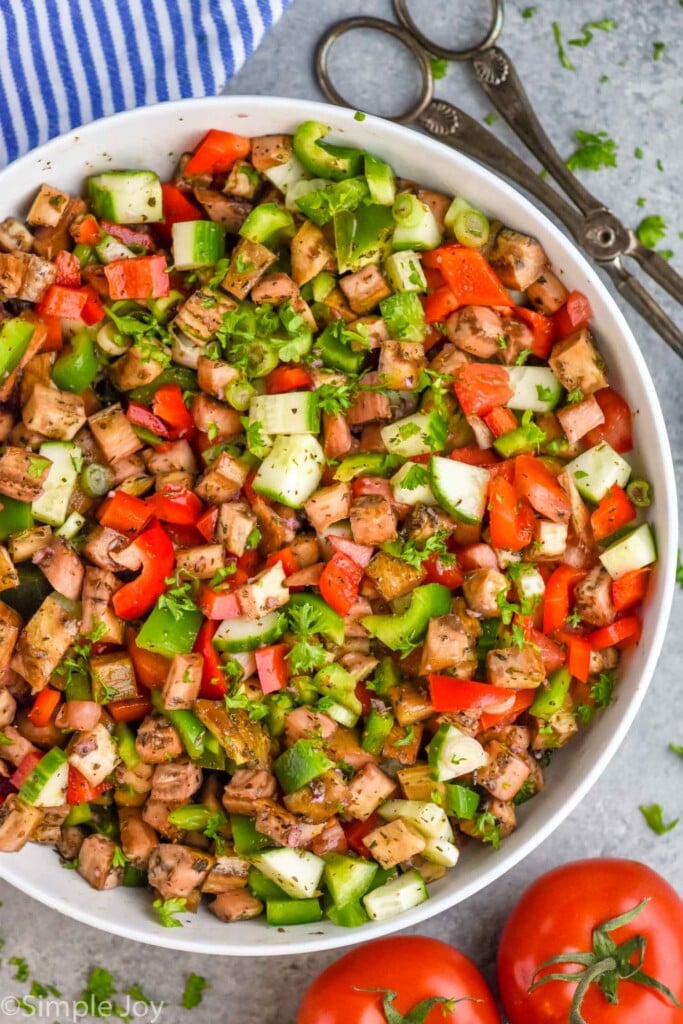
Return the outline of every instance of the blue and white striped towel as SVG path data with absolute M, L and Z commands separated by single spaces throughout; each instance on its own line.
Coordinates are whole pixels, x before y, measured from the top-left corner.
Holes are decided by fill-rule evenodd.
M 255 50 L 265 32 L 280 16 L 291 0 L 0 0 L 0 167 L 60 132 L 114 112 L 169 99 L 218 93 Z

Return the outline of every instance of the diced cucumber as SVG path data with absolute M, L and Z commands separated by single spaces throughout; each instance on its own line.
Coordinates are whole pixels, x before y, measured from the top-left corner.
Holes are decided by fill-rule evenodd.
M 405 250 L 391 254 L 385 259 L 384 270 L 390 283 L 396 292 L 405 291 L 423 292 L 427 290 L 427 284 L 420 258 L 415 251 Z
M 457 863 L 459 858 L 459 851 L 455 844 L 446 840 L 440 839 L 429 839 L 421 854 L 425 859 L 433 863 L 450 868 L 454 867 Z
M 255 650 L 260 647 L 276 642 L 284 632 L 286 621 L 283 615 L 277 611 L 271 611 L 261 618 L 251 619 L 244 617 L 223 620 L 218 628 L 214 637 L 214 646 L 219 650 L 231 653 L 236 653 Z
M 431 488 L 439 504 L 448 512 L 463 522 L 475 524 L 482 521 L 486 508 L 490 475 L 486 469 L 435 455 L 430 462 Z
M 64 751 L 58 747 L 53 747 L 45 754 L 33 769 L 19 790 L 19 796 L 25 803 L 39 807 L 57 807 L 63 805 L 66 801 L 69 765 Z
M 489 756 L 478 741 L 462 732 L 454 725 L 443 723 L 428 746 L 428 759 L 434 779 L 438 781 L 447 781 L 470 773 L 488 764 Z
M 513 394 L 506 404 L 508 408 L 516 410 L 529 410 L 542 413 L 554 409 L 560 401 L 563 389 L 559 380 L 550 367 L 522 366 L 511 366 L 506 368 Z
M 628 573 L 642 568 L 653 563 L 657 560 L 656 548 L 653 534 L 649 525 L 645 523 L 638 527 L 632 532 L 607 548 L 600 556 L 600 560 L 613 579 L 618 579 Z
M 116 260 L 134 258 L 134 253 L 123 243 L 111 235 L 105 233 L 95 247 L 96 252 L 99 259 L 102 263 L 107 264 Z
M 318 434 L 320 428 L 318 403 L 314 392 L 306 391 L 294 391 L 289 393 L 255 396 L 250 403 L 249 414 L 250 423 L 259 423 L 264 434 L 271 435 Z
M 439 426 L 437 414 L 433 410 L 427 413 L 419 412 L 403 418 L 381 428 L 380 433 L 384 444 L 389 452 L 407 458 L 430 453 L 433 449 L 433 430 Z
M 225 228 L 219 223 L 209 220 L 196 220 L 175 223 L 172 227 L 172 245 L 175 268 L 180 271 L 187 271 L 213 265 L 225 255 Z
M 427 839 L 438 839 L 452 842 L 454 837 L 452 828 L 444 809 L 435 803 L 428 801 L 395 799 L 387 801 L 379 807 L 377 811 L 378 815 L 386 820 L 390 821 L 400 818 L 408 822 Z
M 426 467 L 407 461 L 390 480 L 395 499 L 397 503 L 409 505 L 434 505 L 438 504 L 429 483 L 429 473 Z
M 286 196 L 295 184 L 308 178 L 308 173 L 296 156 L 292 154 L 287 161 L 281 164 L 274 165 L 263 172 L 265 177 Z M 323 186 L 328 182 L 323 181 Z
M 422 208 L 420 220 L 413 227 L 401 224 L 396 226 L 392 239 L 392 247 L 394 251 L 403 250 L 431 250 L 440 245 L 442 236 L 437 221 L 429 207 L 423 203 L 419 203 Z
M 149 170 L 119 170 L 106 172 L 87 178 L 87 185 L 93 211 L 97 217 L 119 224 L 131 224 L 162 221 L 163 214 L 161 184 L 157 174 Z
M 395 879 L 368 893 L 361 899 L 371 920 L 378 921 L 388 920 L 429 899 L 426 886 L 422 877 L 417 870 L 411 869 Z
M 328 890 L 337 907 L 342 907 L 350 903 L 357 901 L 368 892 L 378 869 L 378 865 L 374 862 L 367 860 L 334 853 L 325 855 L 324 880 Z
M 352 729 L 358 721 L 360 715 L 350 709 L 335 701 L 324 704 L 324 713 L 339 724 Z M 325 698 L 329 701 L 332 698 Z
M 325 459 L 321 445 L 313 435 L 278 435 L 271 450 L 261 464 L 252 485 L 255 492 L 293 508 L 301 508 L 319 486 Z
M 294 899 L 308 899 L 314 897 L 320 884 L 325 864 L 321 858 L 306 850 L 289 848 L 275 848 L 260 852 L 252 856 L 252 861 L 261 872 L 277 884 L 286 894 Z
M 520 564 L 514 578 L 514 585 L 520 600 L 535 601 L 543 597 L 545 590 L 545 582 L 542 575 L 534 565 L 528 564 Z
M 596 504 L 601 501 L 615 484 L 624 487 L 628 481 L 631 473 L 631 466 L 606 442 L 601 442 L 567 464 L 566 469 L 572 476 L 581 496 Z
M 31 508 L 34 518 L 55 527 L 60 527 L 66 519 L 69 503 L 75 487 L 82 459 L 82 451 L 80 447 L 71 442 L 52 441 L 43 443 L 38 451 L 41 456 L 50 460 L 52 464 L 43 485 L 42 493 L 33 501 Z
M 319 900 L 314 898 L 304 899 L 286 899 L 280 900 L 270 899 L 266 901 L 266 916 L 268 924 L 272 926 L 285 927 L 294 925 L 315 923 L 322 919 L 323 913 Z
M 364 159 L 364 170 L 372 202 L 379 205 L 392 206 L 396 195 L 396 185 L 394 172 L 390 165 L 366 152 Z

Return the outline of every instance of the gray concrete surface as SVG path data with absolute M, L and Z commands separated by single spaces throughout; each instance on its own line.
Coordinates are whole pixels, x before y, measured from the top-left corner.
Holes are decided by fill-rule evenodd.
M 563 155 L 571 152 L 573 130 L 606 131 L 618 142 L 618 167 L 584 175 L 588 185 L 628 223 L 636 224 L 645 213 L 664 215 L 671 229 L 662 247 L 675 250 L 675 265 L 683 268 L 683 198 L 680 188 L 683 165 L 683 87 L 678 60 L 683 31 L 683 10 L 677 0 L 573 0 L 537 0 L 535 17 L 521 18 L 529 0 L 510 0 L 502 43 L 515 62 L 543 123 Z M 607 771 L 586 800 L 540 849 L 489 889 L 420 928 L 420 933 L 449 940 L 476 959 L 492 977 L 497 931 L 522 888 L 542 872 L 562 862 L 586 856 L 621 855 L 644 860 L 683 891 L 683 824 L 661 839 L 648 830 L 637 809 L 640 803 L 661 802 L 670 818 L 683 814 L 683 762 L 667 750 L 668 741 L 683 743 L 681 689 L 683 593 L 678 592 L 665 647 L 654 680 L 634 727 Z M 139 981 L 151 999 L 169 1001 L 160 1018 L 163 1024 L 292 1024 L 301 992 L 315 974 L 336 958 L 331 954 L 250 962 L 157 951 L 77 925 L 0 883 L 0 933 L 5 940 L 0 978 L 0 1023 L 19 1018 L 1 998 L 28 992 L 29 985 L 14 980 L 8 957 L 25 956 L 33 978 L 56 985 L 69 999 L 78 995 L 91 965 L 104 965 L 115 975 L 121 991 Z M 320 97 L 310 71 L 312 49 L 321 30 L 336 18 L 357 12 L 389 17 L 390 0 L 294 0 L 291 9 L 227 91 L 313 98 Z M 683 462 L 682 373 L 681 365 L 636 314 L 623 307 L 646 355 L 668 423 L 679 476 Z M 352 100 L 362 108 L 382 85 L 394 99 L 401 94 L 403 78 L 395 69 L 394 52 L 372 37 L 346 54 L 338 79 L 357 88 Z M 584 22 L 609 17 L 618 21 L 616 32 L 596 32 L 592 44 L 584 49 L 568 47 L 576 72 L 560 68 L 550 23 L 559 20 L 566 40 L 576 36 Z M 466 69 L 452 66 L 437 91 L 480 118 L 491 111 Z M 191 1012 L 178 1008 L 183 976 L 193 970 L 209 982 L 202 1005 Z M 426 24 L 445 8 L 463 10 L 465 5 L 415 0 Z M 653 42 L 667 43 L 661 60 L 653 61 Z M 515 146 L 511 133 L 499 123 L 493 129 Z M 634 158 L 635 147 L 642 147 L 643 159 Z M 77 1018 L 60 1013 L 61 1024 Z M 636 205 L 639 196 L 647 200 L 643 210 Z M 444 25 L 444 39 L 456 35 Z M 675 304 L 663 300 L 671 313 Z

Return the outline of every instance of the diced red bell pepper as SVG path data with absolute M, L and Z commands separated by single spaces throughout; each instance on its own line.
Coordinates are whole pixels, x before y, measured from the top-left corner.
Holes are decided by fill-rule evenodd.
M 605 440 L 619 453 L 623 454 L 633 449 L 632 423 L 632 416 L 630 408 L 625 399 L 613 388 L 609 387 L 595 391 L 593 396 L 599 404 L 605 419 L 603 423 L 589 431 L 585 436 L 586 445 L 594 446 Z
M 226 676 L 222 671 L 222 663 L 218 653 L 213 644 L 213 638 L 218 628 L 219 622 L 207 619 L 202 625 L 196 639 L 193 651 L 202 655 L 203 659 L 202 676 L 200 691 L 200 697 L 208 699 L 221 700 L 228 691 Z
M 470 305 L 514 307 L 513 302 L 494 270 L 479 251 L 453 243 L 423 253 L 423 265 L 440 270 L 448 286 L 454 294 L 459 306 Z
M 122 490 L 117 490 L 112 496 L 104 501 L 98 510 L 97 515 L 101 525 L 126 534 L 137 532 L 143 528 L 150 519 L 151 513 L 145 501 Z
M 539 515 L 554 522 L 567 522 L 571 514 L 571 501 L 557 480 L 541 460 L 529 455 L 519 455 L 515 460 L 515 486 L 518 494 L 526 499 Z
M 79 261 L 73 253 L 67 250 L 60 250 L 55 257 L 56 275 L 55 283 L 58 285 L 75 288 L 79 287 L 81 283 L 81 269 Z
M 423 303 L 426 322 L 429 324 L 442 323 L 447 319 L 450 314 L 459 308 L 460 302 L 452 290 L 445 284 L 436 288 L 425 298 Z
M 430 325 L 425 335 L 423 346 L 426 355 L 430 350 L 443 341 L 443 334 L 436 326 Z
M 639 642 L 642 627 L 640 621 L 634 615 L 617 620 L 611 624 L 594 631 L 586 637 L 593 650 L 600 650 L 629 642 Z
M 570 601 L 573 589 L 587 574 L 585 570 L 579 569 L 569 565 L 560 565 L 552 574 L 547 582 L 544 595 L 543 614 L 543 633 L 552 634 L 564 628 L 570 609 Z
M 464 545 L 459 545 L 455 548 L 458 561 L 464 572 L 468 572 L 483 568 L 498 568 L 498 560 L 496 554 L 491 545 L 482 542 Z
M 556 340 L 563 340 L 581 328 L 587 326 L 593 315 L 589 300 L 582 292 L 572 290 L 565 303 L 552 317 L 554 324 Z
M 220 621 L 239 617 L 242 613 L 238 597 L 234 591 L 226 588 L 213 588 L 207 582 L 202 582 L 199 589 L 197 602 L 200 610 L 207 619 Z
M 177 484 L 169 483 L 163 486 L 161 490 L 144 499 L 149 515 L 154 515 L 163 522 L 188 526 L 196 526 L 204 510 L 204 506 L 194 492 L 183 486 Z
M 513 394 L 508 373 L 503 366 L 483 363 L 470 363 L 458 370 L 454 382 L 454 390 L 459 403 L 466 415 L 474 414 L 483 416 L 500 406 L 504 406 Z
M 100 322 L 104 319 L 105 313 L 105 309 L 102 300 L 94 288 L 89 284 L 84 284 L 79 288 L 79 292 L 85 295 L 85 302 L 81 311 L 81 318 L 89 327 Z
M 212 506 L 206 510 L 196 523 L 196 528 L 205 540 L 210 543 L 214 540 L 215 531 L 218 515 L 218 510 L 217 506 Z
M 149 431 L 159 437 L 165 439 L 169 439 L 170 431 L 164 422 L 150 410 L 145 406 L 133 401 L 129 401 L 126 412 L 126 416 L 131 424 L 142 428 Z
M 29 719 L 35 727 L 40 728 L 49 725 L 51 719 L 60 702 L 61 698 L 60 692 L 49 687 L 47 687 L 38 694 L 28 714 Z
M 429 679 L 430 702 L 436 712 L 452 712 L 503 705 L 515 698 L 515 691 L 507 688 L 493 686 L 489 683 L 482 683 L 443 675 L 431 674 Z
M 363 840 L 371 831 L 381 825 L 382 821 L 374 811 L 365 821 L 356 820 L 349 822 L 342 822 L 342 827 L 346 836 L 347 841 L 349 848 L 356 852 L 359 856 L 367 858 L 370 853 Z
M 34 769 L 43 757 L 43 751 L 34 750 L 29 752 L 22 758 L 14 772 L 11 775 L 9 780 L 18 791 L 31 774 Z
M 67 804 L 72 805 L 86 803 L 95 800 L 113 786 L 106 781 L 94 787 L 74 766 L 69 765 L 68 772 L 67 795 Z
M 372 702 L 374 694 L 369 691 L 365 681 L 361 679 L 356 685 L 354 692 L 356 698 L 360 701 L 362 710 L 362 715 L 365 716 L 369 713 L 372 707 Z
M 357 599 L 363 572 L 362 568 L 346 554 L 341 551 L 337 551 L 326 565 L 319 580 L 320 593 L 324 600 L 339 614 L 343 616 L 347 614 Z
M 142 300 L 167 297 L 170 292 L 170 280 L 168 275 L 166 258 L 162 255 L 156 255 L 113 261 L 103 268 L 109 287 L 111 299 L 115 301 L 127 299 Z
M 91 214 L 86 215 L 74 221 L 70 228 L 70 234 L 76 243 L 94 247 L 101 240 L 102 232 L 95 217 Z
M 284 688 L 287 684 L 287 670 L 285 657 L 289 649 L 288 644 L 275 644 L 263 647 L 255 651 L 255 658 L 258 677 L 261 688 L 265 694 L 276 692 Z
M 535 518 L 532 510 L 528 505 L 521 503 L 514 487 L 500 475 L 491 479 L 489 487 L 489 522 L 492 546 L 517 552 L 530 544 L 533 538 Z
M 113 595 L 112 601 L 116 615 L 126 620 L 137 619 L 151 609 L 166 588 L 165 578 L 171 576 L 175 565 L 175 552 L 169 536 L 158 522 L 154 522 L 132 542 L 142 562 L 142 568 L 138 577 L 125 585 Z
M 101 224 L 102 230 L 127 246 L 139 246 L 147 250 L 153 250 L 155 246 L 153 238 L 149 231 L 130 228 L 128 225 L 116 224 L 102 219 Z
M 164 656 L 138 647 L 136 642 L 137 632 L 131 627 L 126 627 L 125 640 L 127 652 L 132 661 L 137 683 L 149 690 L 163 686 L 170 668 L 171 661 Z
M 298 571 L 300 567 L 295 555 L 291 547 L 286 547 L 270 554 L 267 558 L 265 564 L 266 569 L 278 563 L 282 565 L 285 576 L 289 576 Z
M 471 446 L 466 446 L 455 449 L 449 454 L 449 458 L 469 465 L 482 466 L 490 466 L 497 465 L 499 461 L 498 457 L 493 449 L 481 449 L 473 445 Z
M 247 578 L 254 576 L 259 567 L 260 557 L 258 550 L 254 549 L 245 551 L 244 554 L 237 558 L 237 563 L 238 573 L 241 572 L 245 573 Z M 233 582 L 234 584 L 234 577 L 232 577 Z
M 480 726 L 482 730 L 490 729 L 495 726 L 502 726 L 511 724 L 516 721 L 519 716 L 530 707 L 534 700 L 537 692 L 533 689 L 529 688 L 512 692 L 515 692 L 515 699 L 512 706 L 509 710 L 502 712 L 495 712 L 484 709 L 480 717 Z
M 531 354 L 546 361 L 550 353 L 555 336 L 555 324 L 553 318 L 524 307 L 515 307 L 515 317 L 525 323 L 532 332 L 534 340 L 531 349 Z
M 460 568 L 454 554 L 445 560 L 443 556 L 437 555 L 431 555 L 421 564 L 429 582 L 440 584 L 454 590 L 461 586 L 464 579 L 464 575 Z
M 585 637 L 567 630 L 558 630 L 555 635 L 567 646 L 567 667 L 572 676 L 583 683 L 587 682 L 590 670 L 591 645 Z
M 309 390 L 312 386 L 313 380 L 309 372 L 301 366 L 280 365 L 265 377 L 266 394 L 276 394 L 289 392 L 297 390 Z
M 40 321 L 46 329 L 46 335 L 39 348 L 39 353 L 58 351 L 62 350 L 64 339 L 62 334 L 61 321 L 60 317 L 46 316 L 41 316 Z
M 243 136 L 224 130 L 210 129 L 195 149 L 190 159 L 183 169 L 183 177 L 189 177 L 206 174 L 212 175 L 230 170 L 235 161 L 245 157 L 249 154 L 251 147 L 251 140 Z
M 344 537 L 334 535 L 330 535 L 328 539 L 334 553 L 341 553 L 346 555 L 360 567 L 364 568 L 369 564 L 374 552 L 374 548 L 370 546 L 358 544 Z
M 609 490 L 592 513 L 590 519 L 595 540 L 600 541 L 633 521 L 636 517 L 636 510 L 624 489 L 615 484 Z
M 517 429 L 519 423 L 513 412 L 509 409 L 503 406 L 499 406 L 483 417 L 484 421 L 491 431 L 496 439 L 511 431 Z
M 547 674 L 557 670 L 566 662 L 567 655 L 564 649 L 538 629 L 532 627 L 525 631 L 525 636 L 528 641 L 538 647 Z
M 505 480 L 510 484 L 514 484 L 515 468 L 514 460 L 504 460 L 493 463 L 487 466 L 489 470 L 492 479 L 499 477 Z
M 170 538 L 176 548 L 190 548 L 200 546 L 204 543 L 204 539 L 195 526 L 165 522 L 164 527 Z
M 79 320 L 81 315 L 87 296 L 79 289 L 56 284 L 51 284 L 36 309 L 38 314 L 42 317 L 57 317 L 61 319 Z
M 162 193 L 162 199 L 163 221 L 154 225 L 155 232 L 165 242 L 170 242 L 172 237 L 172 225 L 176 223 L 205 219 L 205 211 L 189 199 L 186 194 L 173 183 L 162 183 L 161 187 Z
M 127 723 L 141 720 L 153 711 L 153 705 L 145 695 L 139 695 L 134 697 L 112 702 L 107 705 L 107 713 L 112 717 L 115 722 L 122 722 Z
M 192 417 L 184 402 L 182 390 L 178 384 L 164 384 L 159 387 L 155 393 L 152 400 L 153 413 L 172 428 L 172 437 L 183 437 L 192 432 L 194 428 Z
M 612 582 L 612 601 L 617 612 L 632 608 L 643 600 L 647 592 L 651 567 L 647 566 L 630 572 Z

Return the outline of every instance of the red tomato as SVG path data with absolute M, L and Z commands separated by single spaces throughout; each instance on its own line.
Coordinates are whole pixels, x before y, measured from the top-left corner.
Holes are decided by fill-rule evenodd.
M 306 992 L 297 1017 L 297 1024 L 386 1024 L 387 1019 L 382 1004 L 385 990 L 396 992 L 395 1009 L 405 1015 L 423 1000 L 438 997 L 458 1002 L 449 1009 L 443 1004 L 436 1004 L 425 1017 L 425 1024 L 500 1024 L 500 1016 L 485 980 L 473 963 L 462 954 L 445 943 L 425 937 L 395 937 L 371 942 L 344 955 L 319 975 Z
M 454 381 L 454 389 L 459 403 L 466 415 L 474 414 L 484 416 L 496 407 L 505 405 L 512 395 L 508 373 L 504 367 L 485 363 L 471 363 L 459 369 Z
M 325 567 L 319 581 L 320 593 L 324 600 L 339 614 L 343 616 L 347 614 L 357 599 L 360 585 L 363 574 L 362 568 L 347 555 L 338 550 Z
M 593 315 L 589 301 L 583 293 L 575 290 L 569 294 L 565 304 L 552 316 L 556 338 L 562 340 L 568 337 L 576 331 L 588 324 Z
M 605 422 L 589 431 L 585 437 L 585 441 L 588 446 L 594 446 L 603 441 L 607 441 L 619 454 L 631 451 L 633 447 L 631 410 L 625 399 L 613 388 L 608 387 L 595 392 L 593 396 L 599 404 L 605 418 Z
M 504 1008 L 512 1024 L 564 1024 L 579 1017 L 570 1014 L 577 983 L 552 980 L 529 993 L 536 971 L 552 957 L 569 952 L 591 953 L 597 927 L 634 909 L 643 901 L 650 900 L 632 921 L 610 934 L 617 947 L 638 935 L 646 940 L 642 970 L 669 988 L 679 1000 L 683 1000 L 683 901 L 666 881 L 642 863 L 617 859 L 595 859 L 563 865 L 538 879 L 522 896 L 505 925 L 500 942 L 498 958 L 498 981 Z M 584 1019 L 592 1024 L 675 1024 L 683 1019 L 683 1010 L 675 1008 L 665 996 L 631 979 L 616 981 L 618 1003 L 610 1003 L 596 983 L 589 986 L 580 1008 Z M 570 974 L 582 969 L 579 964 L 561 962 L 540 973 Z
M 423 564 L 423 568 L 426 573 L 428 581 L 432 583 L 437 583 L 447 587 L 452 590 L 456 589 L 462 585 L 464 575 L 453 555 L 444 561 L 443 557 L 438 555 L 430 555 Z

